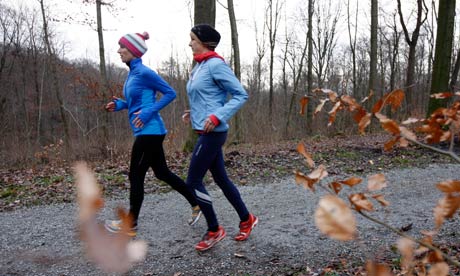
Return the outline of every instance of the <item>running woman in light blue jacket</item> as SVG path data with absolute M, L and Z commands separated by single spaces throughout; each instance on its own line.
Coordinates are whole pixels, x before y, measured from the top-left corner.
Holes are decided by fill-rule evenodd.
M 195 247 L 197 251 L 204 251 L 211 248 L 226 236 L 225 230 L 219 224 L 212 204 L 212 200 L 205 188 L 202 180 L 209 169 L 214 180 L 238 214 L 240 219 L 239 230 L 234 239 L 238 241 L 246 240 L 258 222 L 258 218 L 249 212 L 237 188 L 228 177 L 225 169 L 222 148 L 226 140 L 229 120 L 242 106 L 246 102 L 248 95 L 230 68 L 214 50 L 220 40 L 220 35 L 212 26 L 205 24 L 200 24 L 193 27 L 190 34 L 191 40 L 189 44 L 192 50 L 196 64 L 191 73 L 187 86 L 187 92 L 191 109 L 183 115 L 183 120 L 191 122 L 192 128 L 200 135 L 193 151 L 186 183 L 196 196 L 199 205 L 206 219 L 208 227 L 207 231 L 203 238 Z M 226 99 L 230 93 L 231 99 Z
M 110 112 L 127 109 L 129 121 L 135 137 L 132 149 L 129 175 L 130 185 L 130 208 L 129 213 L 132 217 L 134 223 L 127 235 L 136 236 L 138 219 L 144 196 L 144 181 L 146 173 L 151 166 L 156 177 L 165 182 L 185 197 L 192 207 L 192 217 L 189 221 L 190 226 L 196 223 L 201 213 L 195 197 L 187 187 L 184 181 L 168 169 L 163 148 L 163 142 L 167 131 L 159 111 L 166 106 L 176 98 L 176 93 L 171 86 L 152 70 L 143 64 L 141 58 L 148 48 L 145 42 L 150 36 L 145 31 L 143 34 L 135 33 L 126 35 L 120 38 L 118 52 L 122 61 L 129 66 L 130 71 L 124 85 L 123 93 L 125 100 L 116 97 L 106 105 L 106 110 Z M 121 229 L 120 220 L 107 220 L 105 225 L 107 230 L 118 233 Z M 156 101 L 158 91 L 163 96 Z

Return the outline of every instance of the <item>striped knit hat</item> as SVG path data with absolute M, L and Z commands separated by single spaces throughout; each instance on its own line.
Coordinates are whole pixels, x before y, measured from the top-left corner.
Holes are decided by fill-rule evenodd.
M 139 33 L 135 33 L 127 34 L 121 37 L 119 41 L 119 44 L 124 46 L 136 57 L 141 57 L 147 50 L 147 46 L 145 42 L 145 40 L 149 40 L 149 35 L 146 31 L 141 34 Z

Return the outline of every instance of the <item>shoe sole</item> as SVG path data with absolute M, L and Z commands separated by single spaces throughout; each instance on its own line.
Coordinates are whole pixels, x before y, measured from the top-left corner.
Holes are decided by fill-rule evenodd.
M 256 217 L 256 219 L 251 228 L 251 230 L 244 238 L 240 239 L 238 239 L 239 235 L 239 233 L 234 239 L 237 241 L 244 241 L 248 239 L 252 231 L 257 225 L 259 221 L 258 217 Z
M 191 226 L 195 225 L 199 220 L 201 217 L 202 213 L 200 210 L 200 212 L 194 220 L 190 223 L 188 224 Z
M 206 251 L 210 249 L 219 242 L 226 237 L 226 231 L 222 236 L 217 239 L 211 244 L 208 247 L 204 248 L 199 248 L 195 247 L 196 250 L 200 252 L 202 252 Z
M 105 223 L 104 222 L 104 226 L 107 231 L 114 234 L 122 234 L 122 233 L 120 230 L 116 230 L 112 228 L 108 225 Z M 137 232 L 125 232 L 127 233 L 123 233 L 123 235 L 124 234 L 130 237 L 135 237 L 137 236 Z

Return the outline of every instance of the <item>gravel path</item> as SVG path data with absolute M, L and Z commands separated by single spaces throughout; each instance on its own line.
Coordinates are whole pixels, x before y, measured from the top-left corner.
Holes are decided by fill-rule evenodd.
M 313 215 L 321 192 L 315 194 L 296 185 L 293 177 L 239 188 L 250 210 L 259 216 L 260 222 L 247 242 L 235 242 L 232 238 L 238 228 L 238 217 L 220 191 L 212 185 L 210 190 L 220 222 L 226 229 L 229 236 L 207 253 L 197 253 L 193 247 L 207 229 L 203 218 L 193 228 L 186 224 L 189 214 L 189 208 L 184 200 L 176 192 L 146 196 L 140 219 L 139 239 L 147 240 L 149 246 L 146 260 L 133 268 L 127 275 L 289 275 L 308 267 L 314 272 L 336 259 L 345 258 L 360 265 L 365 259 L 392 256 L 390 247 L 398 238 L 395 234 L 358 216 L 359 241 L 340 243 L 320 235 L 314 224 Z M 76 206 L 72 204 L 49 205 L 0 213 L 0 275 L 57 275 L 106 275 L 86 259 L 75 231 Z M 398 228 L 412 224 L 412 229 L 406 233 L 418 236 L 419 230 L 433 229 L 433 208 L 442 195 L 433 185 L 440 181 L 459 178 L 460 165 L 432 165 L 427 168 L 417 168 L 384 172 L 389 184 L 383 193 L 391 205 L 386 212 L 382 211 L 372 214 Z M 126 201 L 107 201 L 101 218 L 112 218 L 114 206 L 126 205 Z M 442 237 L 452 236 L 458 232 L 458 220 L 445 223 Z M 357 192 L 365 187 L 356 186 Z

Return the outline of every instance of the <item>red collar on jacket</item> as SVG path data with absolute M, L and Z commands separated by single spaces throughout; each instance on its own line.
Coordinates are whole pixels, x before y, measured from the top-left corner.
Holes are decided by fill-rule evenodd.
M 220 58 L 220 59 L 224 60 L 224 58 L 222 57 L 214 51 L 208 51 L 208 52 L 200 54 L 198 54 L 194 55 L 194 60 L 200 63 L 203 61 L 207 60 L 214 57 Z

